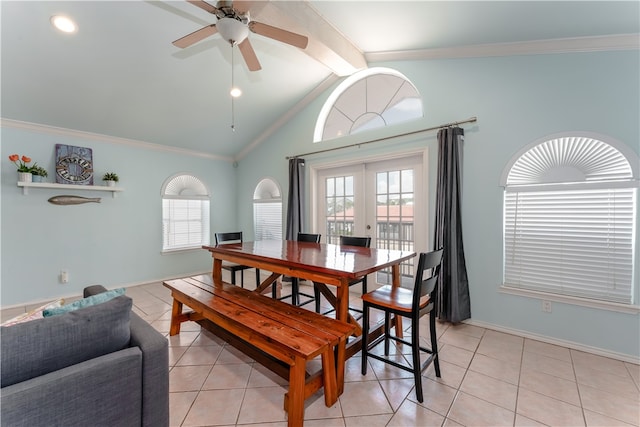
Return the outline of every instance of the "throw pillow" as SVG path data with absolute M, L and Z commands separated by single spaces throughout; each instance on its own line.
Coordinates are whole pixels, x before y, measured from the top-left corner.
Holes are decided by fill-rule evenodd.
M 4 387 L 33 378 L 128 347 L 131 339 L 130 322 L 132 299 L 126 296 L 119 296 L 101 304 L 91 306 L 56 316 L 42 318 L 8 327 L 2 327 L 0 333 L 0 387 Z
M 1 324 L 0 326 L 11 326 L 17 324 L 22 323 L 33 320 L 43 318 L 43 311 L 46 309 L 51 309 L 55 308 L 60 307 L 64 304 L 64 299 L 60 299 L 48 303 L 8 320 Z
M 123 287 L 118 289 L 112 290 L 81 299 L 60 307 L 47 309 L 43 310 L 43 316 L 48 317 L 62 314 L 108 301 L 116 297 L 124 294 L 125 290 Z

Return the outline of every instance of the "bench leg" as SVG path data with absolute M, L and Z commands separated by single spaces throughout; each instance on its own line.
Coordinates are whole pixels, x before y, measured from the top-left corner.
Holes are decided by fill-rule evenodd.
M 170 328 L 170 336 L 176 335 L 176 334 L 180 333 L 180 323 L 181 325 L 180 317 L 182 313 L 183 304 L 174 298 L 173 300 L 172 311 L 171 321 Z
M 347 358 L 346 351 L 346 338 L 340 341 L 337 346 L 335 351 L 336 355 L 336 364 L 337 392 L 337 396 L 343 395 L 344 387 L 345 367 Z
M 303 425 L 304 415 L 305 386 L 306 366 L 306 361 L 302 358 L 297 357 L 295 361 L 294 365 L 290 366 L 288 400 L 288 427 L 300 427 Z
M 325 406 L 330 407 L 337 402 L 339 394 L 337 377 L 336 374 L 336 364 L 334 354 L 334 350 L 330 347 L 328 347 L 323 353 L 321 357 L 322 361 L 324 394 L 325 398 Z

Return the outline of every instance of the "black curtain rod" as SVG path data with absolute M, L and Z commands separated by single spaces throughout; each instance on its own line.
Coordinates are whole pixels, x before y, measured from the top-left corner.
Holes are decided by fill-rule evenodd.
M 459 124 L 476 122 L 478 118 L 474 116 L 468 119 L 449 123 L 431 127 L 419 130 L 377 139 L 349 145 L 340 147 L 336 147 L 312 152 L 290 156 L 285 157 L 287 160 L 292 159 L 333 151 L 349 148 L 355 147 L 359 147 L 363 145 L 381 141 L 420 133 L 443 128 L 459 125 Z

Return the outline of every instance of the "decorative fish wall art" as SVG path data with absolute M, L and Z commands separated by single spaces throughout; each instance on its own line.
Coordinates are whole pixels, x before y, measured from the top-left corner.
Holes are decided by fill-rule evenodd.
M 60 205 L 75 205 L 87 203 L 100 203 L 102 198 L 89 198 L 77 196 L 69 195 L 58 195 L 60 196 L 55 196 L 48 199 L 48 202 L 53 204 Z

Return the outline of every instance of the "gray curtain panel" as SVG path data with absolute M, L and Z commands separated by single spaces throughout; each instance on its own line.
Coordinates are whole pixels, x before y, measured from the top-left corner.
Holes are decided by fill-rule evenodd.
M 435 249 L 444 248 L 440 272 L 437 301 L 437 315 L 441 320 L 457 323 L 471 317 L 470 301 L 466 266 L 464 252 L 461 219 L 461 176 L 460 153 L 464 137 L 464 129 L 457 127 L 440 129 L 437 136 L 439 148 L 438 157 L 438 174 L 436 200 Z
M 289 187 L 288 198 L 287 217 L 285 235 L 286 240 L 296 240 L 298 233 L 304 231 L 305 205 L 305 163 L 304 159 L 298 158 L 293 158 L 289 160 Z

